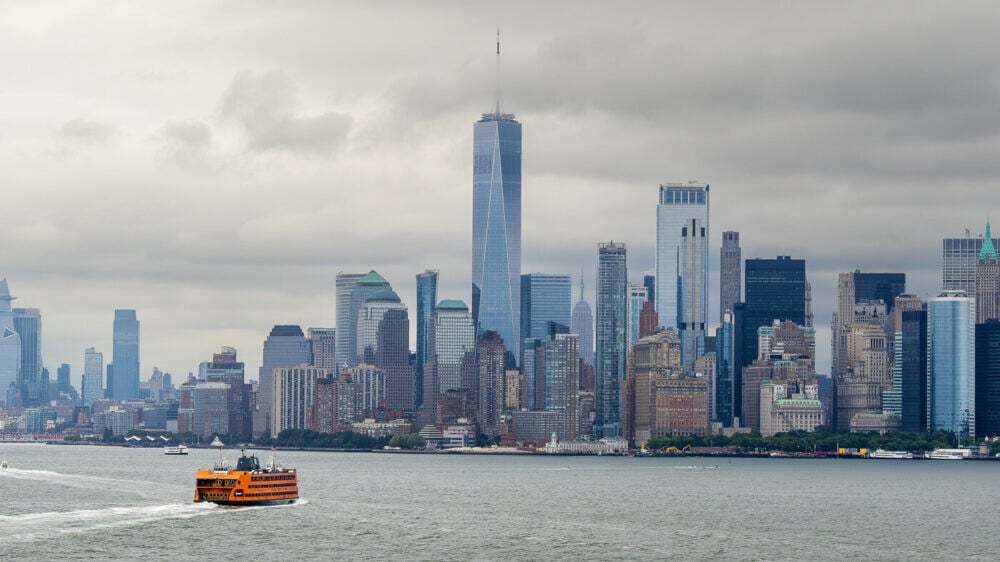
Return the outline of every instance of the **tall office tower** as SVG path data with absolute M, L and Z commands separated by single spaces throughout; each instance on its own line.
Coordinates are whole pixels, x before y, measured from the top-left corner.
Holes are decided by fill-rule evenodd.
M 278 367 L 274 369 L 271 390 L 274 406 L 273 413 L 269 421 L 269 430 L 273 436 L 277 436 L 282 431 L 288 429 L 307 429 L 307 419 L 312 410 L 317 379 L 324 378 L 331 374 L 330 370 L 313 367 L 303 364 L 296 367 Z
M 590 305 L 584 299 L 584 285 L 583 278 L 581 275 L 580 295 L 580 299 L 576 304 L 573 309 L 571 321 L 571 333 L 579 334 L 580 355 L 581 359 L 589 365 L 593 366 L 594 362 L 594 320 Z
M 140 368 L 139 347 L 139 333 L 140 325 L 134 309 L 115 309 L 113 332 L 113 384 L 108 383 L 113 393 L 110 397 L 114 400 L 126 400 L 139 398 L 139 372 Z
M 13 327 L 20 337 L 21 341 L 21 365 L 18 380 L 18 387 L 21 397 L 21 406 L 25 408 L 48 405 L 47 390 L 42 383 L 42 369 L 43 371 L 41 348 L 41 316 L 38 308 L 13 308 Z
M 579 336 L 575 334 L 554 334 L 545 342 L 544 363 L 544 398 L 543 403 L 545 411 L 558 413 L 557 432 L 559 439 L 570 440 L 578 438 L 579 434 L 578 422 L 579 418 L 577 404 L 579 388 Z
M 352 285 L 350 280 L 343 280 L 344 287 L 351 286 L 345 303 L 347 310 L 342 312 L 341 305 L 341 292 L 339 287 L 342 276 L 338 275 L 337 361 L 339 366 L 347 365 L 353 367 L 357 365 L 358 331 L 358 319 L 362 308 L 370 296 L 383 289 L 391 289 L 390 284 L 373 269 L 367 274 L 354 280 Z
M 113 373 L 114 371 L 112 363 L 108 363 L 105 369 L 106 369 L 104 394 L 104 398 L 110 400 L 113 395 L 113 386 L 114 382 Z
M 975 273 L 976 319 L 977 324 L 993 319 L 1000 319 L 1000 262 L 998 262 L 997 253 L 992 241 L 989 221 L 986 223 L 986 234 L 978 256 Z
M 474 126 L 472 248 L 472 316 L 479 334 L 489 330 L 497 331 L 515 360 L 520 357 L 520 345 L 523 337 L 520 332 L 521 206 L 521 124 L 515 120 L 514 115 L 501 113 L 498 100 L 495 112 L 484 114 Z
M 724 322 L 725 314 L 732 311 L 735 303 L 741 302 L 742 272 L 741 252 L 739 232 L 733 231 L 725 231 L 722 235 L 722 244 L 720 252 L 720 322 Z
M 428 270 L 416 276 L 417 293 L 416 356 L 414 368 L 414 407 L 418 409 L 423 401 L 424 369 L 428 356 L 428 324 L 437 302 L 438 270 Z
M 890 313 L 893 309 L 895 298 L 905 292 L 906 277 L 904 273 L 867 273 L 856 270 L 853 274 L 854 291 L 855 303 L 864 302 L 873 302 L 879 299 L 886 304 Z
M 757 328 L 771 325 L 774 320 L 787 320 L 804 327 L 806 318 L 805 303 L 806 281 L 805 260 L 793 259 L 788 256 L 779 256 L 774 259 L 746 259 L 745 264 L 745 303 L 735 304 L 734 327 L 734 353 L 737 357 L 734 361 L 734 397 L 742 396 L 742 376 L 740 369 L 749 365 L 758 357 Z M 734 400 L 734 416 L 742 418 L 742 401 Z
M 621 391 L 626 365 L 627 343 L 627 264 L 625 244 L 612 242 L 599 244 L 599 258 L 596 325 L 595 388 L 594 436 L 598 438 L 621 436 L 622 411 Z
M 627 303 L 628 309 L 627 313 L 628 325 L 627 329 L 628 339 L 627 344 L 630 348 L 639 339 L 640 325 L 640 317 L 644 304 L 647 300 L 648 293 L 646 288 L 629 284 L 627 286 L 628 298 Z
M 564 275 L 537 273 L 521 274 L 520 332 L 523 339 L 545 338 L 548 334 L 548 322 L 554 322 L 563 326 L 568 330 L 571 324 L 571 283 L 569 275 Z
M 937 297 L 929 299 L 927 322 L 928 338 L 927 349 L 929 430 L 943 429 L 964 436 L 972 437 L 976 426 L 975 393 L 975 302 L 962 291 L 944 291 Z
M 630 353 L 632 357 L 625 386 L 624 427 L 624 435 L 634 446 L 639 446 L 649 441 L 656 433 L 656 395 L 657 381 L 673 373 L 679 373 L 681 369 L 680 350 L 680 342 L 674 329 L 665 329 L 637 341 Z
M 440 396 L 450 390 L 461 390 L 463 369 L 475 361 L 476 330 L 472 317 L 466 304 L 459 300 L 442 300 L 435 309 L 428 326 L 428 354 L 425 366 L 424 389 L 421 421 L 433 423 L 437 416 L 437 409 Z
M 90 408 L 94 402 L 104 397 L 103 381 L 104 369 L 103 354 L 92 347 L 85 350 L 85 361 L 84 370 L 81 387 L 83 405 Z
M 892 381 L 891 388 L 883 391 L 882 398 L 882 407 L 883 411 L 892 413 L 898 416 L 902 416 L 903 376 L 903 313 L 907 311 L 917 311 L 925 309 L 925 304 L 921 298 L 914 295 L 902 294 L 895 298 L 893 309 L 893 319 L 891 323 L 894 331 L 891 335 L 893 342 L 891 350 L 893 359 L 891 363 L 892 369 Z M 925 342 L 922 347 L 925 351 Z
M 414 408 L 414 384 L 413 367 L 410 361 L 409 340 L 410 325 L 407 308 L 401 304 L 397 306 L 393 305 L 382 314 L 376 332 L 375 352 L 372 364 L 385 372 L 386 390 L 385 397 L 390 410 L 412 412 Z M 364 313 L 367 318 L 370 310 L 366 306 Z
M 21 341 L 20 337 L 14 328 L 13 315 L 11 301 L 17 298 L 10 295 L 6 278 L 2 278 L 0 282 L 0 399 L 4 400 L 6 407 L 12 407 L 11 399 L 16 398 L 17 392 L 14 386 L 17 382 L 21 361 Z
M 656 280 L 655 275 L 645 274 L 643 278 L 643 285 L 647 291 L 647 300 L 653 303 L 655 310 L 655 288 Z
M 707 223 L 695 218 L 685 220 L 682 228 L 678 256 L 679 307 L 677 320 L 681 342 L 682 364 L 686 370 L 692 371 L 696 361 L 705 351 L 705 330 L 707 315 L 707 255 Z
M 343 365 L 349 365 L 351 359 L 356 353 L 356 341 L 350 341 L 348 333 L 356 328 L 357 316 L 357 309 L 352 309 L 351 297 L 358 280 L 366 275 L 359 273 L 345 273 L 341 272 L 336 275 L 336 327 L 340 332 L 335 343 L 336 347 L 335 358 L 338 371 Z
M 942 263 L 942 291 L 963 290 L 969 295 L 975 295 L 975 273 L 978 257 L 985 242 L 985 237 L 972 238 L 966 228 L 965 238 L 943 238 Z M 993 248 L 1000 247 L 1000 239 L 991 239 Z
M 992 437 L 1000 435 L 1000 320 L 991 319 L 983 323 L 977 324 L 975 328 L 975 375 L 976 425 L 975 436 L 977 440 L 988 436 Z
M 700 227 L 705 230 L 704 240 L 708 241 L 709 231 L 709 184 L 692 181 L 687 183 L 669 183 L 659 186 L 659 202 L 657 208 L 657 230 L 655 265 L 656 287 L 655 291 L 656 309 L 663 327 L 678 328 L 679 319 L 678 302 L 680 295 L 678 284 L 681 275 L 680 262 L 680 249 L 685 224 L 691 219 L 701 219 Z M 707 295 L 708 263 L 708 244 L 702 244 L 699 264 L 703 269 L 699 272 L 698 279 L 702 282 L 701 295 Z
M 368 296 L 359 312 L 356 336 L 357 343 L 356 350 L 356 364 L 365 363 L 371 365 L 375 365 L 375 357 L 378 347 L 379 331 L 385 314 L 392 310 L 403 311 L 404 315 L 407 309 L 397 294 L 389 288 L 383 288 Z
M 245 372 L 244 363 L 237 360 L 237 352 L 234 348 L 223 346 L 219 353 L 213 354 L 212 361 L 206 365 L 204 382 L 211 383 L 223 383 L 227 385 L 225 411 L 229 433 L 241 436 L 248 436 L 252 434 L 251 387 L 245 383 Z M 198 418 L 197 410 L 194 415 Z M 163 375 L 161 375 L 161 388 Z
M 336 358 L 336 329 L 332 328 L 308 328 L 307 333 L 312 346 L 313 367 L 326 368 L 336 371 L 337 367 Z
M 478 397 L 478 413 L 477 420 L 481 433 L 493 437 L 501 434 L 501 417 L 504 410 L 506 349 L 502 340 L 496 332 L 491 330 L 482 336 L 477 343 L 478 371 L 479 380 Z
M 733 414 L 734 348 L 734 337 L 733 312 L 728 312 L 723 316 L 722 323 L 716 330 L 716 349 L 717 367 L 715 383 L 715 407 L 716 417 L 714 421 L 720 422 L 726 427 L 731 427 Z
M 275 413 L 274 391 L 275 385 L 274 370 L 280 368 L 288 368 L 311 365 L 313 361 L 311 344 L 298 325 L 275 325 L 264 342 L 263 349 L 262 365 L 259 370 L 259 381 L 257 399 L 257 409 L 253 416 L 254 434 L 257 435 L 271 431 Z
M 70 381 L 71 377 L 71 369 L 70 364 L 64 363 L 59 366 L 57 373 L 57 387 L 56 385 L 57 392 L 64 393 L 62 392 L 70 393 L 71 383 Z

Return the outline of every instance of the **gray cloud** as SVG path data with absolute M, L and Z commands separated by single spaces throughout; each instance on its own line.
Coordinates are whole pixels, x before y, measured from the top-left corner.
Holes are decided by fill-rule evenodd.
M 56 129 L 56 133 L 58 137 L 66 141 L 81 145 L 105 145 L 110 141 L 114 134 L 114 128 L 110 125 L 99 122 L 80 119 L 75 119 L 65 122 Z
M 249 137 L 248 148 L 259 151 L 280 150 L 315 152 L 328 152 L 344 144 L 352 122 L 350 115 L 333 112 L 326 112 L 315 115 L 296 115 L 297 93 L 290 80 L 283 73 L 273 72 L 256 74 L 246 70 L 236 74 L 222 96 L 219 112 L 222 122 L 239 125 Z

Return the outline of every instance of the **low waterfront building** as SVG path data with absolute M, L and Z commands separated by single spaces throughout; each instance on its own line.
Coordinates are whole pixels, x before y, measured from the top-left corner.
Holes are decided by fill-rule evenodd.
M 620 437 L 608 437 L 593 441 L 589 440 L 575 440 L 559 441 L 553 433 L 551 439 L 544 447 L 544 452 L 550 454 L 576 454 L 609 455 L 626 454 L 629 450 L 627 439 Z
M 816 427 L 826 425 L 824 407 L 818 397 L 818 386 L 814 384 L 804 384 L 798 381 L 785 382 L 765 380 L 760 383 L 760 432 L 762 436 L 770 436 L 776 433 L 799 430 L 812 432 Z
M 901 416 L 893 412 L 886 412 L 880 413 L 864 413 L 853 416 L 850 423 L 850 431 L 858 433 L 876 432 L 882 434 L 893 431 L 900 431 L 902 428 L 902 420 Z

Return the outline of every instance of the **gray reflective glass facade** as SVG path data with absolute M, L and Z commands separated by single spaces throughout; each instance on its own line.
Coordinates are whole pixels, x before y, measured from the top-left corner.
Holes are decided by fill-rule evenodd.
M 978 256 L 983 244 L 984 238 L 953 238 L 943 239 L 942 254 L 942 290 L 963 290 L 969 295 L 975 295 L 975 273 Z M 1000 239 L 993 239 L 994 247 L 1000 247 Z
M 539 273 L 521 275 L 521 333 L 524 338 L 545 338 L 548 334 L 548 322 L 554 322 L 570 328 L 571 286 L 570 276 Z
M 33 308 L 13 308 L 13 325 L 21 340 L 21 364 L 19 376 L 19 385 L 21 393 L 22 407 L 33 407 L 47 404 L 47 389 L 42 384 L 41 325 L 41 318 L 39 309 Z
M 513 115 L 494 113 L 485 115 L 474 126 L 472 257 L 472 315 L 480 335 L 488 330 L 497 331 L 514 357 L 519 357 L 520 341 L 521 196 L 521 124 L 515 120 Z
M 624 243 L 600 243 L 597 294 L 595 377 L 595 403 L 594 436 L 598 438 L 621 436 L 621 388 L 625 371 L 627 347 L 627 278 L 626 249 Z
M 114 379 L 109 385 L 113 391 L 111 398 L 115 400 L 127 400 L 139 397 L 139 322 L 136 315 L 136 311 L 131 309 L 117 309 L 115 312 L 113 328 L 113 366 L 112 375 Z
M 709 185 L 697 182 L 662 184 L 659 189 L 659 202 L 657 208 L 655 271 L 655 304 L 661 327 L 678 328 L 678 278 L 680 274 L 679 259 L 682 231 L 686 221 L 692 219 L 699 219 L 708 239 L 709 227 Z M 704 253 L 699 260 L 702 265 L 701 280 L 704 284 L 701 294 L 707 294 L 707 283 L 708 247 L 705 243 L 700 250 Z M 705 323 L 704 315 L 698 322 Z
M 356 341 L 352 342 L 349 334 L 355 329 L 349 327 L 357 324 L 357 309 L 352 311 L 351 304 L 351 295 L 358 280 L 366 274 L 356 273 L 338 273 L 336 277 L 336 328 L 338 332 L 335 344 L 336 351 L 335 355 L 336 365 L 338 369 L 349 362 L 355 353 Z
M 254 416 L 254 433 L 269 431 L 275 414 L 274 381 L 274 369 L 295 367 L 312 364 L 312 345 L 298 325 L 275 325 L 263 345 L 262 367 L 260 367 L 257 406 L 258 411 Z
M 975 428 L 975 310 L 974 299 L 964 296 L 964 292 L 949 292 L 929 300 L 927 325 L 928 331 L 927 355 L 928 359 L 928 397 L 930 430 L 942 429 L 970 437 Z
M 424 368 L 428 355 L 428 325 L 437 301 L 438 270 L 428 270 L 416 276 L 417 291 L 416 328 L 416 360 L 414 374 L 414 397 L 415 407 L 419 408 L 423 401 Z

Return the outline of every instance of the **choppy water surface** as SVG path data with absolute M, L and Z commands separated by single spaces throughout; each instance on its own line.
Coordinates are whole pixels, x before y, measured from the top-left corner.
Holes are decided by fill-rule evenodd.
M 919 559 L 996 558 L 1000 549 L 1000 463 L 959 461 L 838 461 L 832 460 L 465 456 L 280 452 L 279 462 L 299 468 L 301 501 L 288 507 L 230 508 L 192 503 L 195 470 L 210 466 L 218 453 L 195 449 L 186 457 L 164 456 L 160 450 L 90 447 L 0 444 L 0 457 L 9 461 L 10 469 L 0 472 L 0 559 L 428 559 L 842 559 Z

